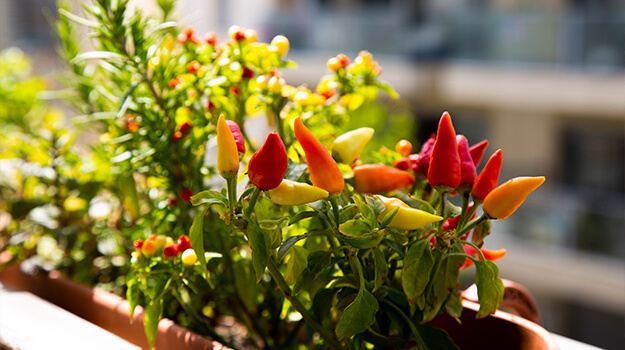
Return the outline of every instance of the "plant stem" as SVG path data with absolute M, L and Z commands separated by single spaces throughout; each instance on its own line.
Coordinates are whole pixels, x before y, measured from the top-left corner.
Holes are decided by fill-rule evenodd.
M 338 202 L 338 198 L 337 196 L 333 196 L 329 198 L 329 203 L 330 201 L 333 211 L 333 215 L 337 226 L 338 228 L 339 222 L 339 217 L 340 215 Z
M 234 176 L 228 179 L 227 180 L 227 189 L 229 205 L 229 210 L 231 215 L 234 216 L 234 211 L 236 204 L 237 200 L 236 195 L 236 190 L 237 180 L 236 176 Z
M 478 225 L 489 219 L 488 215 L 487 214 L 483 214 L 480 218 L 472 220 L 467 226 L 457 231 L 456 230 L 455 236 L 458 237 L 462 237 L 463 234 L 470 231 Z
M 381 300 L 381 302 L 389 306 L 400 315 L 400 317 L 404 319 L 408 324 L 408 325 L 416 339 L 418 346 L 419 349 L 426 349 L 424 342 L 419 333 L 412 320 L 398 307 L 394 304 L 384 299 L 385 300 Z
M 255 187 L 251 195 L 250 196 L 249 206 L 247 208 L 245 212 L 245 216 L 250 217 L 253 212 L 261 191 L 261 189 L 257 187 Z
M 268 270 L 274 280 L 287 299 L 290 301 L 294 309 L 300 313 L 307 324 L 317 332 L 325 341 L 330 346 L 335 349 L 344 349 L 338 340 L 312 316 L 296 296 L 292 295 L 291 290 L 278 268 L 273 257 L 270 257 L 268 264 Z

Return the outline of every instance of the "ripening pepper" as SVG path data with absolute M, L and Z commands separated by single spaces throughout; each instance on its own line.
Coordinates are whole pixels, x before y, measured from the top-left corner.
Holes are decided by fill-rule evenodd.
M 371 139 L 374 133 L 374 128 L 363 127 L 362 128 L 356 129 L 343 134 L 336 138 L 332 147 L 333 152 L 342 163 L 347 164 L 353 163 L 360 155 L 366 145 Z
M 458 153 L 458 149 L 456 139 L 456 134 L 450 116 L 448 112 L 444 112 L 439 122 L 437 136 L 432 151 L 427 178 L 432 187 L 441 187 L 443 191 L 449 191 L 459 186 L 461 181 L 461 174 L 460 157 Z
M 412 166 L 415 173 L 419 173 L 427 176 L 433 147 L 435 142 L 435 136 L 433 133 L 428 140 L 424 142 L 419 153 L 417 157 L 413 157 L 409 156 L 412 161 Z
M 155 244 L 154 242 L 150 240 L 145 240 L 141 248 L 141 253 L 146 256 L 151 256 L 155 254 L 157 249 Z
M 189 237 L 185 235 L 182 235 L 178 238 L 177 243 L 177 247 L 179 252 L 183 252 L 188 249 L 192 248 Z
M 475 167 L 479 167 L 478 166 L 482 159 L 485 151 L 489 143 L 488 140 L 482 140 L 482 141 L 474 145 L 469 148 L 469 151 L 473 160 Z
M 390 198 L 378 195 L 377 198 L 381 200 L 385 204 L 386 208 L 377 218 L 378 222 L 381 222 L 388 213 L 395 208 L 399 206 L 399 210 L 388 226 L 388 227 L 405 230 L 413 230 L 443 219 L 442 217 L 417 209 L 413 208 L 397 198 Z
M 294 132 L 297 139 L 301 145 L 306 155 L 312 184 L 329 192 L 330 194 L 343 191 L 344 186 L 344 181 L 343 176 L 336 163 L 328 151 L 314 136 L 309 129 L 305 127 L 301 119 L 297 118 L 294 123 Z
M 483 209 L 491 218 L 504 219 L 508 217 L 516 211 L 522 204 L 530 193 L 539 187 L 545 181 L 545 177 L 517 177 L 512 179 L 497 187 L 488 194 L 484 200 Z
M 237 123 L 234 121 L 230 120 L 226 120 L 226 122 L 231 131 L 236 143 L 238 152 L 244 154 L 245 154 L 246 147 L 245 149 L 245 143 L 244 138 Z
M 367 164 L 353 167 L 354 185 L 355 191 L 361 193 L 374 193 L 376 194 L 388 192 L 404 188 L 413 184 L 414 180 L 413 176 L 408 172 L 383 164 Z
M 278 133 L 272 132 L 267 137 L 265 142 L 252 156 L 248 164 L 248 176 L 251 183 L 263 190 L 270 190 L 280 185 L 286 173 L 288 165 L 288 158 L 286 149 Z
M 507 253 L 506 249 L 495 250 L 491 250 L 480 248 L 480 249 L 484 256 L 486 260 L 495 261 L 503 257 Z M 464 247 L 465 253 L 472 257 L 476 257 L 481 260 L 479 253 L 471 246 L 465 244 Z M 460 268 L 460 270 L 466 269 L 474 264 L 473 260 L 466 258 L 464 264 Z
M 172 245 L 168 245 L 163 248 L 163 254 L 165 258 L 169 258 L 177 256 L 179 252 L 178 249 L 177 245 L 171 244 Z
M 475 165 L 471 156 L 469 149 L 468 142 L 465 136 L 461 135 L 457 135 L 456 137 L 458 152 L 460 159 L 461 174 L 461 178 L 460 185 L 468 185 L 469 189 L 473 184 L 477 176 L 476 171 Z
M 473 185 L 471 192 L 474 199 L 483 201 L 492 190 L 497 187 L 502 163 L 502 152 L 499 148 L 490 158 L 482 171 L 476 179 Z
M 192 249 L 186 249 L 182 254 L 181 259 L 184 265 L 186 266 L 190 266 L 194 265 L 197 261 L 197 257 L 196 252 Z
M 223 178 L 228 179 L 235 177 L 239 168 L 239 163 L 238 148 L 234 137 L 230 128 L 227 123 L 223 114 L 218 118 L 217 129 L 217 168 L 220 174 Z
M 301 205 L 309 203 L 328 197 L 329 192 L 321 188 L 304 183 L 284 179 L 277 187 L 268 191 L 271 201 L 280 205 Z

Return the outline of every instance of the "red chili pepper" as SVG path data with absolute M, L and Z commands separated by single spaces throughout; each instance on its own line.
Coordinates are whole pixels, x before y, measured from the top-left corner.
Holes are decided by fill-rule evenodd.
M 136 249 L 141 249 L 144 243 L 144 240 L 142 239 L 138 239 L 133 242 L 133 247 Z
M 427 176 L 433 147 L 435 142 L 435 134 L 432 134 L 428 140 L 424 142 L 420 151 L 417 157 L 412 158 L 414 157 L 408 156 L 413 162 L 413 169 L 415 173 L 419 173 Z
M 191 243 L 189 237 L 185 235 L 182 235 L 178 238 L 177 243 L 177 247 L 179 252 L 183 252 L 188 249 L 192 248 Z
M 238 152 L 244 154 L 246 149 L 245 147 L 245 143 L 244 138 L 237 123 L 235 121 L 231 120 L 226 120 L 226 123 L 230 129 L 235 140 Z
M 184 122 L 180 127 L 179 131 L 182 133 L 185 133 L 192 125 L 192 123 L 190 122 Z
M 163 248 L 163 254 L 165 258 L 168 258 L 177 256 L 179 252 L 178 247 L 177 245 L 168 245 Z
M 414 178 L 410 173 L 393 167 L 382 164 L 367 164 L 353 167 L 355 191 L 361 193 L 373 193 L 378 194 L 400 189 L 410 186 L 414 183 Z
M 499 179 L 500 171 L 502 164 L 502 152 L 499 148 L 490 158 L 482 171 L 476 179 L 473 185 L 471 192 L 474 199 L 483 201 L 488 194 L 496 187 Z
M 480 248 L 481 252 L 483 253 L 485 258 L 490 261 L 495 261 L 503 257 L 506 253 L 506 249 L 495 250 L 491 250 Z M 473 257 L 477 257 L 480 261 L 481 259 L 479 254 L 472 246 L 468 245 L 464 245 L 465 253 Z M 474 264 L 473 260 L 466 258 L 464 264 L 460 268 L 460 270 L 466 269 Z
M 189 202 L 191 197 L 193 196 L 193 192 L 192 190 L 188 188 L 184 188 L 182 191 L 180 196 L 183 201 L 188 202 Z
M 475 181 L 477 175 L 475 165 L 471 156 L 469 149 L 468 142 L 465 136 L 461 135 L 456 136 L 459 158 L 460 156 L 461 178 L 460 185 L 467 185 L 471 187 Z
M 482 159 L 485 151 L 489 143 L 488 140 L 484 140 L 474 145 L 469 148 L 469 151 L 473 160 L 475 167 L 479 167 L 478 166 Z
M 436 187 L 443 187 L 443 191 L 449 191 L 459 186 L 461 181 L 461 174 L 460 157 L 458 153 L 458 149 L 456 139 L 456 134 L 450 116 L 448 112 L 444 112 L 440 120 L 436 139 L 432 151 L 427 178 L 431 186 Z
M 304 125 L 300 118 L 296 118 L 294 124 L 294 132 L 297 139 L 301 145 L 306 155 L 311 179 L 313 185 L 322 188 L 331 194 L 343 191 L 344 185 L 344 181 L 343 176 L 336 163 L 331 156 L 329 152 L 314 136 Z
M 288 165 L 288 158 L 286 149 L 278 133 L 272 132 L 267 137 L 265 142 L 252 156 L 248 164 L 248 175 L 250 182 L 263 190 L 270 190 L 279 186 L 286 173 Z
M 205 42 L 210 45 L 215 45 L 217 42 L 217 35 L 216 33 L 211 31 L 212 32 L 207 32 L 204 37 Z

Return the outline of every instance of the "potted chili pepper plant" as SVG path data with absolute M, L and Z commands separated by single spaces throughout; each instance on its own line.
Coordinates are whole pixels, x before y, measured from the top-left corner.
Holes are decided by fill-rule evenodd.
M 74 120 L 103 132 L 94 148 L 110 160 L 112 181 L 120 206 L 119 216 L 110 220 L 130 256 L 129 272 L 124 278 L 130 319 L 138 305 L 144 306 L 143 325 L 148 347 L 159 344 L 159 322 L 164 316 L 195 332 L 233 348 L 321 348 L 344 349 L 380 348 L 453 349 L 472 342 L 455 336 L 457 329 L 469 329 L 472 319 L 492 319 L 504 297 L 504 286 L 494 261 L 505 255 L 505 250 L 493 251 L 482 248 L 492 220 L 502 220 L 513 214 L 529 194 L 544 182 L 544 177 L 518 177 L 498 185 L 503 152 L 495 151 L 480 174 L 476 170 L 486 147 L 484 140 L 470 147 L 467 139 L 455 131 L 449 112 L 442 113 L 437 132 L 414 154 L 408 141 L 399 139 L 394 150 L 366 147 L 376 135 L 363 117 L 360 125 L 350 117 L 368 109 L 381 91 L 396 99 L 396 92 L 378 77 L 383 71 L 370 53 L 362 51 L 353 61 L 342 53 L 326 61 L 330 74 L 322 78 L 316 89 L 288 86 L 280 71 L 296 65 L 286 59 L 290 41 L 280 34 L 267 43 L 260 42 L 254 30 L 233 26 L 222 43 L 212 31 L 201 37 L 191 26 L 181 30 L 171 18 L 174 1 L 158 1 L 163 14 L 159 20 L 128 12 L 127 1 L 94 0 L 83 15 L 74 14 L 61 3 L 58 26 L 62 53 L 69 65 L 66 83 L 76 94 L 71 101 L 84 114 Z M 464 300 L 458 282 L 460 270 L 475 267 L 477 305 Z M 259 141 L 248 135 L 247 122 L 254 115 L 266 115 L 268 131 Z M 75 35 L 74 24 L 88 26 L 94 50 L 82 53 Z

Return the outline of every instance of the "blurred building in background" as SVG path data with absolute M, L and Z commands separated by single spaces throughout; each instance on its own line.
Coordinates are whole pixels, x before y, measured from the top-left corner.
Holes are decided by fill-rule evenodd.
M 200 32 L 214 30 L 223 41 L 230 25 L 235 24 L 256 29 L 260 40 L 269 41 L 275 34 L 284 34 L 291 40 L 290 58 L 301 66 L 284 74 L 291 84 L 307 84 L 313 88 L 326 71 L 325 62 L 330 57 L 343 52 L 354 59 L 360 49 L 371 51 L 384 69 L 382 77 L 393 85 L 402 97 L 402 103 L 392 103 L 391 108 L 409 109 L 418 119 L 415 142 L 423 141 L 434 131 L 441 113 L 446 110 L 450 112 L 458 132 L 466 135 L 471 144 L 484 139 L 490 139 L 489 154 L 500 148 L 505 150 L 501 181 L 517 175 L 546 175 L 548 182 L 514 215 L 504 222 L 496 223 L 487 243 L 488 248 L 508 247 L 508 255 L 499 262 L 502 277 L 515 280 L 527 286 L 538 299 L 546 327 L 553 332 L 609 349 L 625 348 L 625 164 L 625 16 L 625 2 L 617 0 L 478 1 L 418 0 L 229 0 L 181 0 L 178 9 L 181 25 L 192 25 Z M 54 17 L 55 0 L 5 0 L 0 3 L 0 48 L 16 45 L 36 56 L 43 73 L 59 63 L 51 53 L 50 30 L 41 9 Z M 139 8 L 154 12 L 153 1 L 141 0 Z

